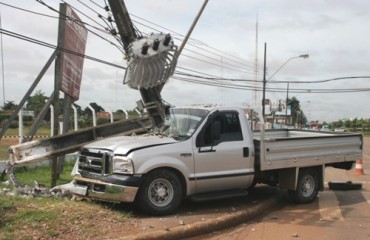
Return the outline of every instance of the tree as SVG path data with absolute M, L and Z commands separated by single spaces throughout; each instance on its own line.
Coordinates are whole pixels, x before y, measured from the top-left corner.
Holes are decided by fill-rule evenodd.
M 352 126 L 352 121 L 348 119 L 346 119 L 344 123 L 344 124 L 346 128 L 351 128 Z
M 4 104 L 3 109 L 4 110 L 15 110 L 17 106 L 14 102 L 15 101 L 8 101 Z
M 89 104 L 95 111 L 96 112 L 100 112 L 104 111 L 104 108 L 97 104 L 98 103 L 93 102 Z M 84 114 L 91 116 L 92 114 L 91 110 L 89 109 L 91 108 L 86 107 L 84 110 Z
M 298 124 L 305 124 L 307 121 L 307 119 L 303 111 L 300 106 L 300 101 L 295 97 L 291 98 L 288 98 L 288 103 L 287 105 L 291 107 L 291 110 L 292 124 L 300 123 Z
M 27 105 L 27 109 L 35 112 L 35 116 L 36 114 L 37 116 L 43 107 L 47 99 L 48 99 L 41 90 L 37 90 L 35 94 L 33 96 L 29 97 Z
M 343 120 L 339 120 L 332 123 L 334 129 L 344 127 L 344 123 Z

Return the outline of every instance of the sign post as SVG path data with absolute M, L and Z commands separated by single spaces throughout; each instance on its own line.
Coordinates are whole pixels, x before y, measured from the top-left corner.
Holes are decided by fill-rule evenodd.
M 58 53 L 55 65 L 55 84 L 54 91 L 56 95 L 54 99 L 54 119 L 57 120 L 61 111 L 59 101 L 59 91 L 64 92 L 63 115 L 63 133 L 69 132 L 69 124 L 71 104 L 75 101 L 79 99 L 80 89 L 82 77 L 84 59 L 87 37 L 87 30 L 82 21 L 69 5 L 61 2 L 60 7 L 60 17 L 58 33 Z M 59 177 L 64 165 L 64 157 L 58 157 L 57 159 L 53 159 L 52 166 L 52 186 L 56 186 L 56 181 Z M 58 133 L 58 121 L 55 121 L 54 126 L 54 132 Z

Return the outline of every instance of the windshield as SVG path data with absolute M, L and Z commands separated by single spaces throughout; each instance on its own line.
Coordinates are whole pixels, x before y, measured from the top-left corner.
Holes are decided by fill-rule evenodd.
M 162 134 L 167 135 L 176 139 L 186 140 L 186 139 L 190 138 L 195 131 L 198 126 L 203 118 L 207 115 L 209 111 L 204 109 L 195 109 L 173 108 L 170 109 L 165 121 Z

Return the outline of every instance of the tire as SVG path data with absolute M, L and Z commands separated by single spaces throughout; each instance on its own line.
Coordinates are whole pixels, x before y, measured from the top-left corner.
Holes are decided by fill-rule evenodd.
M 183 187 L 180 180 L 176 174 L 170 171 L 166 170 L 155 170 L 147 175 L 143 183 L 139 189 L 139 191 L 135 201 L 136 205 L 144 212 L 150 215 L 166 215 L 171 213 L 178 208 L 183 198 Z
M 302 169 L 299 173 L 298 179 L 297 186 L 296 190 L 288 190 L 288 194 L 290 198 L 291 199 L 295 202 L 300 204 L 304 204 L 312 202 L 317 197 L 319 184 L 318 175 L 316 170 L 312 169 Z

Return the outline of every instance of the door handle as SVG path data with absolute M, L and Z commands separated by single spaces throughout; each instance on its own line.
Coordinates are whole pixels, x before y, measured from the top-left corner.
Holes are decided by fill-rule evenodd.
M 249 147 L 244 147 L 243 150 L 243 157 L 249 157 Z

